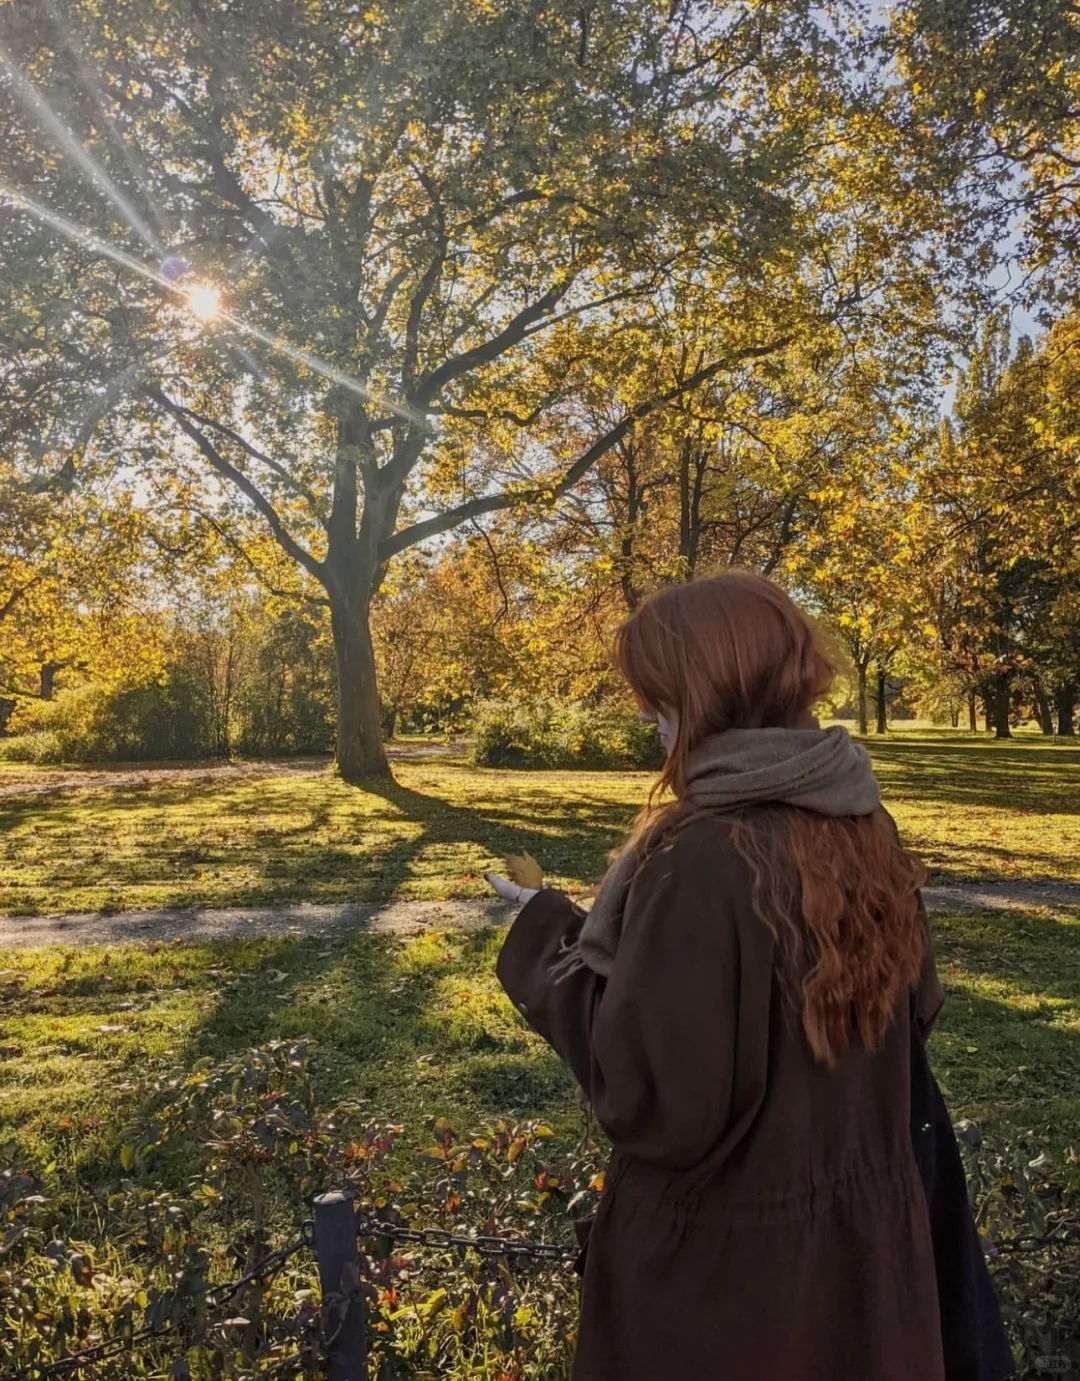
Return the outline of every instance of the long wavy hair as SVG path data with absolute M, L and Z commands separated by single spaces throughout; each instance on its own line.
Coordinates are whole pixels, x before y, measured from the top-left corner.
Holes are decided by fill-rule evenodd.
M 800 1015 L 802 1028 L 816 1057 L 831 1067 L 855 1037 L 867 1048 L 878 1047 L 896 1014 L 898 1004 L 918 977 L 927 948 L 927 930 L 917 891 L 926 877 L 921 864 L 901 846 L 890 817 L 882 810 L 863 816 L 826 817 L 793 806 L 749 806 L 731 814 L 733 843 L 751 870 L 754 911 L 774 935 L 780 983 Z M 631 833 L 631 843 L 646 848 L 694 818 L 700 810 L 683 797 L 689 753 L 703 738 L 735 728 L 808 726 L 813 708 L 833 682 L 838 662 L 819 629 L 779 586 L 753 572 L 731 571 L 661 591 L 646 602 L 623 624 L 616 637 L 615 658 L 643 710 L 677 712 L 677 736 L 652 794 Z

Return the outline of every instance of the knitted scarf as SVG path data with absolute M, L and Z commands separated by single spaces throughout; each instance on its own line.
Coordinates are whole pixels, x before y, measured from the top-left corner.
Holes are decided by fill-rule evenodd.
M 700 811 L 724 811 L 757 804 L 786 804 L 830 816 L 868 815 L 880 807 L 880 797 L 867 752 L 841 726 L 822 730 L 813 723 L 809 727 L 733 729 L 705 739 L 689 754 L 683 798 Z M 627 895 L 646 852 L 638 841 L 625 848 L 615 859 L 602 882 L 575 945 L 563 955 L 556 969 L 560 976 L 583 965 L 604 977 L 610 974 L 621 935 Z

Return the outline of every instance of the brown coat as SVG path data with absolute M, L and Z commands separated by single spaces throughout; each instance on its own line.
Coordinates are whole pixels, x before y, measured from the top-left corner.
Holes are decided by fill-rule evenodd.
M 715 814 L 696 821 L 644 864 L 632 886 L 614 969 L 607 981 L 584 969 L 557 983 L 549 973 L 562 943 L 579 929 L 583 915 L 561 894 L 544 890 L 522 910 L 499 957 L 499 979 L 526 1019 L 567 1062 L 589 1098 L 614 1147 L 608 1179 L 589 1244 L 574 1379 L 582 1381 L 942 1381 L 944 1373 L 934 1262 L 926 1204 L 911 1146 L 909 1123 L 909 1015 L 905 1004 L 879 1052 L 852 1047 L 832 1072 L 816 1061 L 776 987 L 771 936 L 752 910 L 748 870 L 731 842 L 729 824 Z

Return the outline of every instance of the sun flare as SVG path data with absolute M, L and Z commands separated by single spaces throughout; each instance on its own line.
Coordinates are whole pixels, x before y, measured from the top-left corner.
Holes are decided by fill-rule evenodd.
M 186 295 L 187 303 L 190 310 L 199 320 L 206 322 L 212 321 L 219 315 L 221 308 L 221 294 L 218 288 L 210 284 L 195 284 L 187 290 Z

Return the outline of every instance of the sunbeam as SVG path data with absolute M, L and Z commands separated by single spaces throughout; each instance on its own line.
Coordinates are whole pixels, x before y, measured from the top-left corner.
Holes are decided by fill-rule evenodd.
M 160 232 L 163 242 L 168 243 L 174 238 L 174 231 L 152 197 L 147 169 L 140 156 L 127 142 L 108 110 L 102 83 L 98 74 L 85 58 L 68 30 L 69 20 L 60 13 L 54 0 L 45 0 L 46 6 L 53 20 L 57 33 L 61 38 L 77 69 L 84 88 L 92 98 L 106 126 L 132 177 L 141 189 L 146 204 Z
M 432 424 L 424 415 L 367 388 L 358 380 L 311 353 L 217 306 L 211 317 L 203 318 L 209 323 L 224 322 L 282 355 L 335 383 L 365 400 L 420 428 L 429 429 Z M 183 302 L 194 311 L 190 296 L 191 290 L 173 281 L 76 223 L 44 206 L 21 191 L 0 181 L 0 195 L 7 198 L 43 223 L 58 231 L 71 241 L 84 246 L 155 283 Z M 203 284 L 208 291 L 217 292 L 212 286 Z
M 176 291 L 173 284 L 130 254 L 115 247 L 92 232 L 44 206 L 18 189 L 0 182 L 0 196 L 6 197 L 43 223 L 58 231 L 70 240 L 91 249 L 117 263 L 153 281 L 169 291 Z
M 4 50 L 0 48 L 0 66 L 10 77 L 16 92 L 58 144 L 79 166 L 101 192 L 113 205 L 129 225 L 158 256 L 164 255 L 164 249 L 157 237 L 140 214 L 112 181 L 93 157 L 71 133 L 48 104 L 35 86 Z

